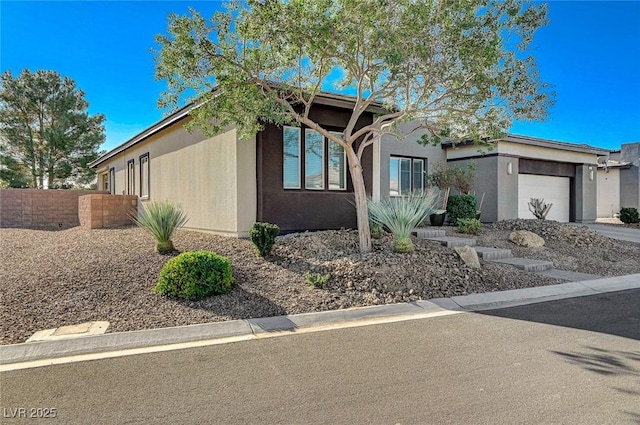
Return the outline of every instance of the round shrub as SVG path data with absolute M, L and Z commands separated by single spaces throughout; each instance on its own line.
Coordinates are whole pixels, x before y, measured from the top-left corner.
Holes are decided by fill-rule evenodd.
M 234 281 L 232 275 L 230 262 L 227 258 L 209 251 L 195 251 L 183 253 L 166 262 L 161 271 L 158 282 L 154 289 L 156 293 L 167 296 L 172 296 L 194 301 L 204 299 L 211 295 L 222 294 L 230 289 Z

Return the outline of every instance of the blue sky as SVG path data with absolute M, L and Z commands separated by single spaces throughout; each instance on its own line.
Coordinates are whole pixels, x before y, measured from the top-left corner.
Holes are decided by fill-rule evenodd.
M 208 17 L 222 2 L 152 1 L 14 1 L 1 0 L 0 5 L 0 71 L 11 70 L 15 75 L 25 68 L 54 70 L 75 80 L 78 86 L 85 91 L 91 113 L 105 113 L 107 140 L 102 149 L 112 149 L 163 117 L 163 111 L 157 109 L 156 102 L 165 84 L 154 79 L 154 61 L 151 49 L 156 48 L 154 34 L 166 33 L 167 17 L 170 12 L 185 14 L 190 5 Z M 557 94 L 557 103 L 545 123 L 515 123 L 510 132 L 530 136 L 615 149 L 625 142 L 640 141 L 640 11 L 640 1 L 553 1 L 549 2 L 550 24 L 537 32 L 532 48 L 543 79 L 553 84 Z

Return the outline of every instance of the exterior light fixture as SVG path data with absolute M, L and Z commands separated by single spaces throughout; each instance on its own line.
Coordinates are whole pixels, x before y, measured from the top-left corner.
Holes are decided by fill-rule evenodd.
M 592 181 L 594 180 L 594 171 L 593 166 L 590 166 L 588 167 L 589 171 L 589 180 Z
M 512 175 L 513 171 L 513 166 L 512 162 L 508 162 L 507 167 L 507 173 L 508 175 Z

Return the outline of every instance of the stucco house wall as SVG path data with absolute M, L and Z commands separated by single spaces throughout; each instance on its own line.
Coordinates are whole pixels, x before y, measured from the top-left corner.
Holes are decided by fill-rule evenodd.
M 606 170 L 602 168 L 598 169 L 597 196 L 597 218 L 609 218 L 620 211 L 620 169 L 610 168 Z

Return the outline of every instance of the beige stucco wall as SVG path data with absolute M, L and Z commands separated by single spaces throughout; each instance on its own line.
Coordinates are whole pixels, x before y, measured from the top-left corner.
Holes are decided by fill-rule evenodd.
M 424 146 L 418 143 L 418 141 L 424 132 L 416 132 L 399 139 L 390 135 L 386 135 L 376 141 L 373 146 L 373 186 L 372 195 L 374 199 L 378 199 L 383 198 L 389 195 L 389 160 L 391 156 L 419 158 L 423 158 L 427 159 L 427 173 L 431 174 L 433 168 L 437 162 L 446 160 L 446 152 L 439 146 Z M 403 124 L 399 129 L 402 134 L 407 134 L 412 128 L 407 124 Z
M 115 167 L 115 194 L 126 193 L 126 180 L 127 160 L 135 159 L 135 178 L 136 194 L 140 195 L 140 155 L 149 153 L 150 169 L 149 173 L 150 185 L 149 198 L 142 201 L 167 199 L 182 205 L 189 219 L 185 228 L 235 236 L 245 236 L 251 224 L 255 221 L 256 207 L 256 155 L 255 140 L 238 141 L 235 129 L 230 129 L 209 139 L 197 131 L 189 133 L 184 130 L 182 121 L 167 128 L 128 149 L 107 162 L 107 167 Z M 101 164 L 99 170 L 105 165 Z
M 607 173 L 604 169 L 599 169 L 597 173 L 597 217 L 611 217 L 620 211 L 620 169 L 609 169 Z

